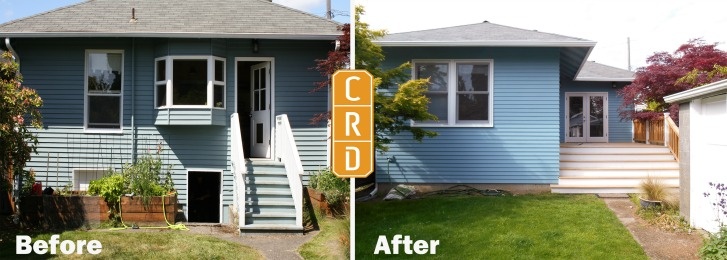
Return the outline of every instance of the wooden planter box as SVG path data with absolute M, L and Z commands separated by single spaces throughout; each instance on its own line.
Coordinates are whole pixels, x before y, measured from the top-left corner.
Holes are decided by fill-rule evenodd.
M 100 196 L 28 196 L 21 198 L 19 206 L 21 212 L 20 216 L 21 226 L 30 228 L 57 229 L 67 229 L 88 228 L 99 225 L 103 221 L 109 220 L 109 206 Z M 162 211 L 162 197 L 152 197 L 149 207 L 145 209 L 139 197 L 122 197 L 121 202 L 122 216 L 123 220 L 127 225 L 136 224 L 142 226 L 167 226 Z M 177 196 L 164 197 L 164 205 L 168 222 L 174 223 L 177 206 Z
M 333 217 L 341 215 L 347 215 L 349 212 L 349 203 L 347 202 L 343 203 L 343 205 L 330 205 L 326 199 L 324 194 L 310 187 L 306 187 L 306 191 L 312 205 L 314 209 L 318 209 L 329 217 Z
M 174 223 L 177 210 L 177 199 L 176 195 L 171 196 L 161 197 L 151 197 L 148 207 L 144 205 L 140 197 L 121 197 L 121 216 L 124 223 L 128 225 L 134 223 L 143 226 L 155 225 L 156 226 L 167 226 L 166 220 L 170 223 Z

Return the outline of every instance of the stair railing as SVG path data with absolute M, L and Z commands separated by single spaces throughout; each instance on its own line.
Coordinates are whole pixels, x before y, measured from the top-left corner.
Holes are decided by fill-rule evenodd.
M 671 118 L 668 114 L 665 118 L 666 124 L 667 126 L 665 130 L 667 132 L 666 137 L 665 143 L 666 145 L 677 161 L 679 161 L 679 129 L 675 122 Z
M 234 204 L 238 218 L 238 226 L 242 228 L 245 224 L 246 190 L 245 177 L 247 169 L 244 157 L 244 154 L 241 131 L 239 120 L 239 115 L 236 113 L 232 113 L 231 118 L 231 162 L 233 177 Z
M 291 127 L 286 114 L 276 116 L 275 143 L 276 144 L 275 155 L 276 160 L 284 163 L 294 202 L 296 214 L 296 226 L 302 227 L 303 200 L 302 199 L 303 192 L 302 187 L 302 176 L 304 172 L 297 147 L 294 138 Z

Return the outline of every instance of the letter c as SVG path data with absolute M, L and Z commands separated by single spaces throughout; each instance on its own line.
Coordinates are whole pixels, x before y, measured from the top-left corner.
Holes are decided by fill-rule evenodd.
M 350 101 L 359 101 L 360 99 L 360 97 L 351 97 L 351 88 L 350 90 L 351 85 L 351 81 L 354 80 L 358 81 L 362 79 L 361 78 L 357 76 L 351 76 L 346 79 L 346 98 Z

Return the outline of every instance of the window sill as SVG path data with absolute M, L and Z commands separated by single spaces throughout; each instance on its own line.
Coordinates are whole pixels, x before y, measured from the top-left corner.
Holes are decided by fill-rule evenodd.
M 84 128 L 84 133 L 87 134 L 123 134 L 123 128 L 119 129 L 114 129 L 94 128 Z
M 216 108 L 193 106 L 195 107 L 160 107 L 155 110 L 155 125 L 215 125 L 224 126 L 227 122 L 226 110 L 223 108 Z

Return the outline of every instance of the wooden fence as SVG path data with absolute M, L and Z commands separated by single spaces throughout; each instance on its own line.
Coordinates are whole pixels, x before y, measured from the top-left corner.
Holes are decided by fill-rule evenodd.
M 637 142 L 650 144 L 665 145 L 674 156 L 677 161 L 679 160 L 679 130 L 674 121 L 667 115 L 662 120 L 641 120 L 639 119 L 633 120 L 633 125 L 634 133 L 633 140 Z

